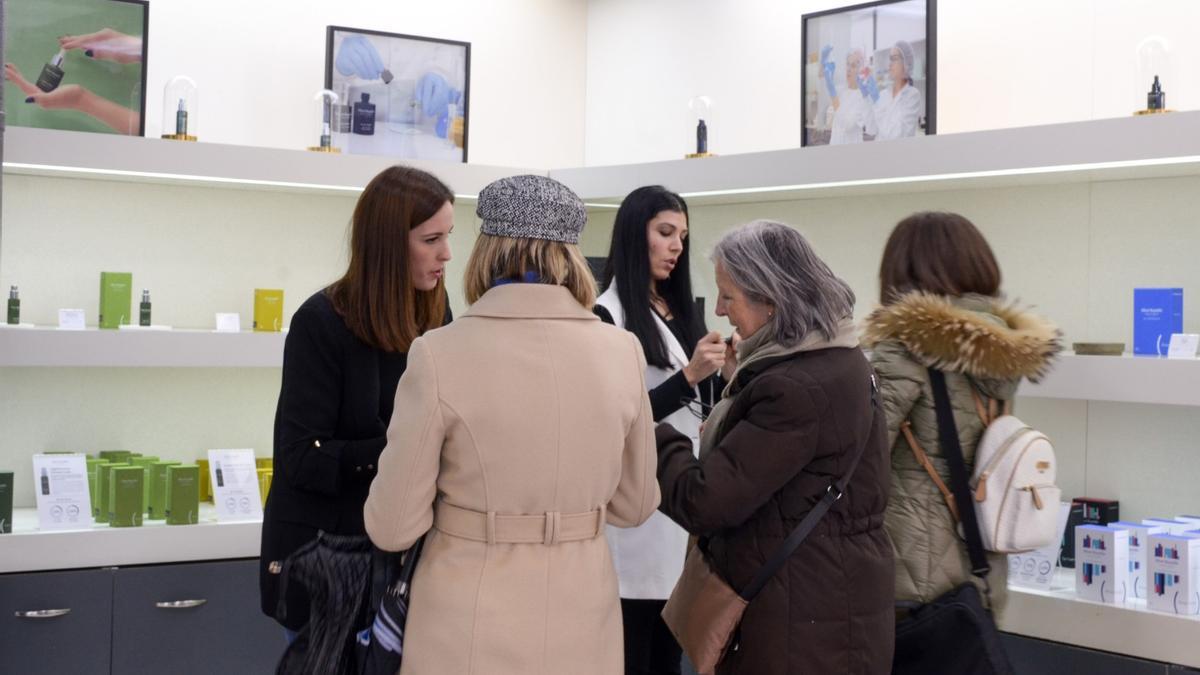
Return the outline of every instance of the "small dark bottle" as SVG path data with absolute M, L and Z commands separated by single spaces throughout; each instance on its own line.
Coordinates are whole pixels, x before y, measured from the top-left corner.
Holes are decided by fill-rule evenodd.
M 20 303 L 18 287 L 14 285 L 10 289 L 9 299 L 7 305 L 7 324 L 12 325 L 16 325 L 20 323 Z
M 214 466 L 216 483 L 220 487 L 224 487 L 223 471 L 219 462 L 216 462 Z
M 370 96 L 368 93 L 362 93 L 360 101 L 355 103 L 353 107 L 353 133 L 361 135 L 374 135 L 376 105 L 369 102 Z
M 50 483 L 48 473 L 46 468 L 42 468 L 40 482 L 42 495 L 50 495 Z
M 60 85 L 65 73 L 61 66 L 65 56 L 64 51 L 60 51 L 49 62 L 45 64 L 36 82 L 37 87 L 44 92 L 52 92 Z
M 1159 76 L 1155 75 L 1153 84 L 1148 96 L 1147 108 L 1150 110 L 1165 110 L 1165 93 L 1162 89 L 1159 78 Z
M 188 131 L 188 112 L 183 98 L 179 98 L 176 115 L 176 130 L 175 132 L 177 136 L 186 136 Z
M 707 136 L 707 127 L 705 122 L 702 118 L 698 123 L 696 131 L 697 140 L 696 145 L 696 154 L 704 154 L 708 153 L 707 146 L 708 141 Z
M 151 300 L 150 293 L 147 289 L 143 289 L 140 305 L 139 324 L 141 326 L 151 326 Z

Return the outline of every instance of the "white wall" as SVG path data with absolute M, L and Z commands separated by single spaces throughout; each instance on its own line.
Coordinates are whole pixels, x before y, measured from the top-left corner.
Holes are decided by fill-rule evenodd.
M 587 22 L 587 165 L 602 165 L 678 158 L 691 151 L 693 134 L 686 104 L 693 95 L 710 94 L 718 105 L 709 129 L 711 152 L 730 154 L 796 147 L 800 144 L 801 66 L 801 15 L 854 3 L 842 0 L 589 0 Z M 1200 106 L 1200 4 L 1192 0 L 939 0 L 938 5 L 938 133 L 947 133 L 1124 116 L 1144 107 L 1150 81 L 1138 79 L 1136 49 L 1147 36 L 1161 35 L 1173 46 L 1173 73 L 1163 73 L 1168 107 L 1186 110 Z
M 312 145 L 311 98 L 324 82 L 325 26 L 336 25 L 471 42 L 470 162 L 510 166 L 557 167 L 579 165 L 583 161 L 586 42 L 586 0 L 441 0 L 429 3 L 358 0 L 323 2 L 312 0 L 155 0 L 151 3 L 146 136 L 161 135 L 163 86 L 175 75 L 186 74 L 197 81 L 202 92 L 196 130 L 202 141 L 297 149 Z

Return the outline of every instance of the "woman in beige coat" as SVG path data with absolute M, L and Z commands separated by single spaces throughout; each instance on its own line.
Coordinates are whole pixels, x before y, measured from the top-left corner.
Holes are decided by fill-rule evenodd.
M 590 310 L 595 298 L 594 281 L 576 245 L 586 217 L 583 203 L 565 187 L 545 177 L 521 176 L 495 182 L 480 193 L 481 234 L 467 266 L 466 295 L 472 306 L 457 322 L 413 341 L 407 371 L 399 384 L 386 446 L 365 509 L 366 530 L 377 546 L 401 551 L 429 532 L 415 576 L 404 648 L 403 675 L 620 675 L 623 669 L 621 617 L 615 572 L 604 535 L 605 523 L 627 528 L 643 523 L 658 506 L 652 414 L 643 379 L 645 360 L 635 336 L 600 321 Z

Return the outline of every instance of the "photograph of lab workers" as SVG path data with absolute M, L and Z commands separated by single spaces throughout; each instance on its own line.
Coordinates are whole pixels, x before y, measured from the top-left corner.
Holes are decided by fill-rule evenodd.
M 804 104 L 802 108 L 803 145 L 833 145 L 902 138 L 934 133 L 933 125 L 925 113 L 933 107 L 929 94 L 934 75 L 930 66 L 926 0 L 904 0 L 845 10 L 833 10 L 803 17 L 805 67 L 803 71 Z
M 147 4 L 132 0 L 59 0 L 53 3 L 42 0 L 13 0 L 8 3 L 5 30 L 9 40 L 5 53 L 4 78 L 7 124 L 17 126 L 134 135 L 143 134 L 144 100 L 145 41 Z
M 327 35 L 326 87 L 338 95 L 332 122 L 336 144 L 348 153 L 383 155 L 395 158 L 467 162 L 469 57 L 469 43 L 330 26 Z

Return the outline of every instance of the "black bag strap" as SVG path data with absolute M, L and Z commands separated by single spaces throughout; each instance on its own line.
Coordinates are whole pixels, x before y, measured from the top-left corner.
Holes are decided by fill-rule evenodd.
M 415 573 L 416 566 L 422 551 L 425 537 L 423 536 L 417 539 L 404 555 L 401 571 L 396 583 L 393 587 L 393 592 L 403 595 L 407 593 Z
M 878 390 L 874 374 L 870 376 L 872 418 L 866 436 L 852 458 L 850 465 L 846 472 L 829 486 L 821 499 L 806 515 L 749 584 L 738 594 L 746 602 L 752 601 L 798 548 L 828 511 L 843 495 L 863 455 L 872 435 L 878 413 Z
M 938 427 L 939 442 L 950 469 L 950 487 L 956 502 L 966 542 L 973 575 L 985 581 L 990 570 L 978 524 L 974 501 L 971 495 L 968 476 L 949 397 L 944 375 L 940 370 L 929 367 L 928 371 L 934 398 Z

